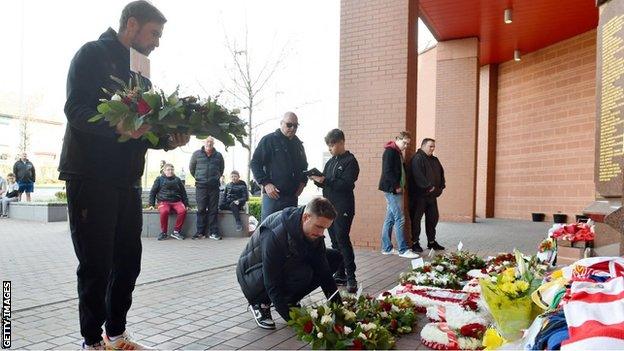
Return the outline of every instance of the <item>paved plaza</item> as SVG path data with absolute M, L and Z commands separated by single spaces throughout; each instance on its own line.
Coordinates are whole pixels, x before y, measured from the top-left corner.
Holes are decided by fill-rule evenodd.
M 160 349 L 305 349 L 310 348 L 295 338 L 294 333 L 274 311 L 278 329 L 270 331 L 257 328 L 246 308 L 246 303 L 236 281 L 235 264 L 248 239 L 228 238 L 221 241 L 203 240 L 167 241 L 159 242 L 152 238 L 143 240 L 142 272 L 135 290 L 133 304 L 128 317 L 128 329 L 146 343 Z M 0 279 L 12 281 L 12 301 L 13 349 L 78 349 L 82 340 L 79 332 L 75 272 L 77 264 L 66 222 L 46 224 L 4 219 L 0 221 Z M 462 240 L 465 249 L 485 256 L 517 248 L 528 253 L 535 252 L 536 246 L 544 236 L 549 224 L 520 221 L 486 220 L 474 224 L 440 223 L 438 227 L 438 241 L 449 249 Z M 397 284 L 398 273 L 409 268 L 409 260 L 369 250 L 356 250 L 357 275 L 365 293 L 376 294 Z M 398 339 L 397 349 L 420 349 L 419 332 Z M 306 302 L 310 303 L 323 299 L 319 288 Z

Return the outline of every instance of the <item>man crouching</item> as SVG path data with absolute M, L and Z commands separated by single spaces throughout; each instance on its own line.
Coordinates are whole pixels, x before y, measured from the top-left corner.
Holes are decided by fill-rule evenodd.
M 243 292 L 249 303 L 249 309 L 259 327 L 266 329 L 276 329 L 270 310 L 271 302 L 284 321 L 289 321 L 289 308 L 298 304 L 300 300 L 320 286 L 328 299 L 338 290 L 333 275 L 342 260 L 341 254 L 336 250 L 325 248 L 324 231 L 329 228 L 336 217 L 336 212 L 329 200 L 319 197 L 309 202 L 305 207 L 289 207 L 268 216 L 255 231 L 239 259 L 237 266 L 237 278 Z

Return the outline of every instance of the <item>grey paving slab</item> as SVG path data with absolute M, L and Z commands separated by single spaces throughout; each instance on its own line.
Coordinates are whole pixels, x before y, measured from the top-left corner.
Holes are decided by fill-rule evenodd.
M 197 241 L 172 241 L 158 242 L 149 238 L 143 240 L 143 270 L 134 294 L 133 305 L 128 316 L 128 327 L 148 345 L 166 349 L 308 349 L 308 345 L 298 341 L 282 319 L 274 312 L 278 329 L 274 331 L 260 330 L 251 319 L 235 277 L 235 263 L 247 239 L 228 239 L 218 242 L 205 240 Z M 0 272 L 0 279 L 13 281 L 13 347 L 21 349 L 75 349 L 80 347 L 81 339 L 79 331 L 75 279 L 76 262 L 66 223 L 50 223 L 22 222 L 8 219 L 1 222 L 0 232 L 3 248 L 0 252 L 0 267 L 11 267 Z M 531 254 L 548 229 L 548 224 L 517 221 L 489 220 L 473 224 L 441 223 L 438 227 L 438 241 L 449 249 L 462 240 L 465 249 L 487 256 L 516 247 Z M 374 250 L 356 250 L 357 275 L 366 293 L 376 294 L 397 284 L 398 273 L 409 268 L 410 262 L 397 256 L 383 256 Z M 417 332 L 398 339 L 397 349 L 417 349 L 422 347 Z M 315 303 L 323 299 L 322 293 L 318 290 L 303 301 L 307 303 Z

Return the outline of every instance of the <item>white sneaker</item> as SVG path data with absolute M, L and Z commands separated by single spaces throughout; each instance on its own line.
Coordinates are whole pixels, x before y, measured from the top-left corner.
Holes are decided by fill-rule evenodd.
M 383 251 L 382 249 L 381 253 L 384 255 L 397 255 L 399 254 L 397 250 L 395 249 L 393 249 L 389 251 Z
M 399 254 L 399 257 L 408 258 L 412 259 L 420 257 L 417 253 L 414 252 L 410 249 L 409 249 L 405 251 L 404 252 Z

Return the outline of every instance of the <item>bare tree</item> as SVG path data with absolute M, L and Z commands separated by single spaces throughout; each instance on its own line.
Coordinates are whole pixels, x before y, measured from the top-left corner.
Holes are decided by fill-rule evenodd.
M 30 146 L 30 126 L 31 118 L 29 114 L 25 114 L 20 117 L 19 128 L 19 142 L 18 146 L 19 154 L 20 155 L 28 150 Z
M 248 154 L 248 165 L 251 160 L 253 149 L 253 142 L 254 130 L 257 125 L 253 125 L 253 113 L 255 108 L 263 101 L 261 95 L 268 83 L 282 64 L 284 62 L 286 50 L 288 43 L 284 45 L 276 57 L 272 58 L 270 54 L 263 60 L 253 55 L 250 51 L 248 44 L 248 32 L 247 25 L 245 25 L 244 39 L 242 45 L 230 40 L 226 33 L 225 38 L 225 42 L 226 48 L 231 55 L 230 80 L 230 84 L 225 85 L 223 90 L 234 98 L 248 113 L 248 143 L 249 147 Z M 247 182 L 251 181 L 251 171 L 248 166 L 247 174 Z

